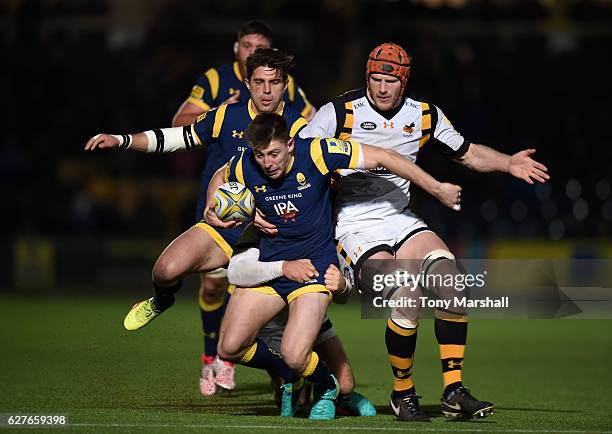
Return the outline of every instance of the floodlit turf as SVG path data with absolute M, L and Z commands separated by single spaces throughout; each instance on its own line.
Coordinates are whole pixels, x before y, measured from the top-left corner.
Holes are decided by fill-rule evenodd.
M 394 421 L 388 410 L 391 376 L 384 348 L 384 320 L 360 320 L 359 305 L 334 307 L 331 316 L 344 343 L 356 373 L 359 391 L 371 398 L 379 411 L 379 416 L 372 418 L 341 417 L 334 421 L 313 423 L 302 417 L 287 419 L 276 418 L 266 375 L 252 369 L 238 368 L 237 389 L 233 394 L 206 398 L 199 394 L 197 382 L 201 341 L 200 322 L 195 297 L 182 296 L 174 307 L 140 332 L 127 332 L 122 329 L 123 317 L 133 300 L 129 297 L 24 297 L 3 294 L 0 298 L 1 361 L 0 378 L 0 413 L 68 414 L 72 431 L 103 432 L 248 432 L 301 432 L 315 429 L 319 432 L 365 432 L 369 430 L 451 432 L 612 432 L 612 353 L 611 322 L 589 320 L 475 321 L 471 324 L 464 374 L 465 383 L 478 398 L 494 401 L 498 413 L 483 420 L 468 422 L 448 422 L 438 411 L 441 382 L 440 367 L 431 319 L 421 322 L 414 372 L 417 388 L 426 412 L 432 417 L 432 424 L 402 424 Z

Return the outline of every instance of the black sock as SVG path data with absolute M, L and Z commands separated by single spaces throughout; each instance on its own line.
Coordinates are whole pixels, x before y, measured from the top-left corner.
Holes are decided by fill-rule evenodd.
M 175 301 L 174 294 L 179 291 L 182 285 L 182 279 L 177 281 L 174 285 L 170 286 L 158 286 L 153 281 L 153 286 L 155 295 L 153 302 L 156 310 L 163 311 L 167 309 L 173 305 Z

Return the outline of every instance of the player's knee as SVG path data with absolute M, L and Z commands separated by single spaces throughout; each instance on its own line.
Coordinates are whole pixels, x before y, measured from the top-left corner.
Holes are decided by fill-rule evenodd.
M 249 346 L 250 345 L 245 345 L 243 341 L 234 337 L 222 335 L 218 343 L 217 350 L 219 357 L 224 360 L 235 363 L 240 361 Z
M 284 361 L 289 368 L 296 372 L 300 373 L 305 371 L 308 365 L 308 355 L 307 351 L 300 351 L 299 349 L 291 348 L 285 348 L 281 347 L 281 353 Z
M 178 261 L 171 258 L 160 257 L 156 263 L 153 269 L 153 279 L 157 284 L 166 285 L 171 283 L 181 278 L 184 271 Z

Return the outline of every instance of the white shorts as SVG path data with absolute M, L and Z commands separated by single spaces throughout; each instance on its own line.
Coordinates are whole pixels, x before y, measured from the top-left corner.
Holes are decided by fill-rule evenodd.
M 430 231 L 426 223 L 408 209 L 406 209 L 400 213 L 380 219 L 370 219 L 359 222 L 354 221 L 343 227 L 339 221 L 336 230 L 337 249 L 342 272 L 353 285 L 355 285 L 354 275 L 358 275 L 359 270 L 364 261 L 376 253 L 386 251 L 394 255 L 400 247 L 404 243 L 419 232 Z

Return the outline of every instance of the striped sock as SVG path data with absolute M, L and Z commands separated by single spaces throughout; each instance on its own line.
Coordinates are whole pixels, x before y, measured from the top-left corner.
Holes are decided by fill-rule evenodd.
M 302 374 L 302 377 L 314 384 L 319 385 L 326 389 L 330 389 L 335 388 L 335 383 L 327 366 L 323 360 L 320 360 L 318 354 L 313 351 L 310 358 L 309 364 Z
M 208 356 L 217 356 L 217 347 L 221 322 L 229 299 L 229 294 L 223 294 L 221 298 L 214 303 L 208 304 L 200 296 L 199 300 L 204 340 L 204 354 Z
M 414 383 L 412 377 L 412 368 L 417 338 L 417 328 L 410 329 L 397 325 L 392 319 L 388 319 L 385 338 L 389 360 L 392 370 L 394 378 L 393 393 L 394 398 L 399 396 L 408 394 L 414 391 Z
M 239 364 L 250 367 L 260 369 L 267 370 L 270 374 L 275 375 L 284 379 L 286 383 L 293 383 L 299 379 L 294 373 L 284 362 L 281 356 L 277 353 L 271 350 L 261 339 L 257 338 L 256 342 L 251 346 L 239 362 Z
M 458 387 L 462 385 L 462 369 L 467 336 L 467 327 L 468 325 L 467 316 L 452 316 L 442 312 L 436 311 L 434 325 L 435 333 L 440 349 L 440 357 L 442 366 L 444 390 L 445 395 Z

